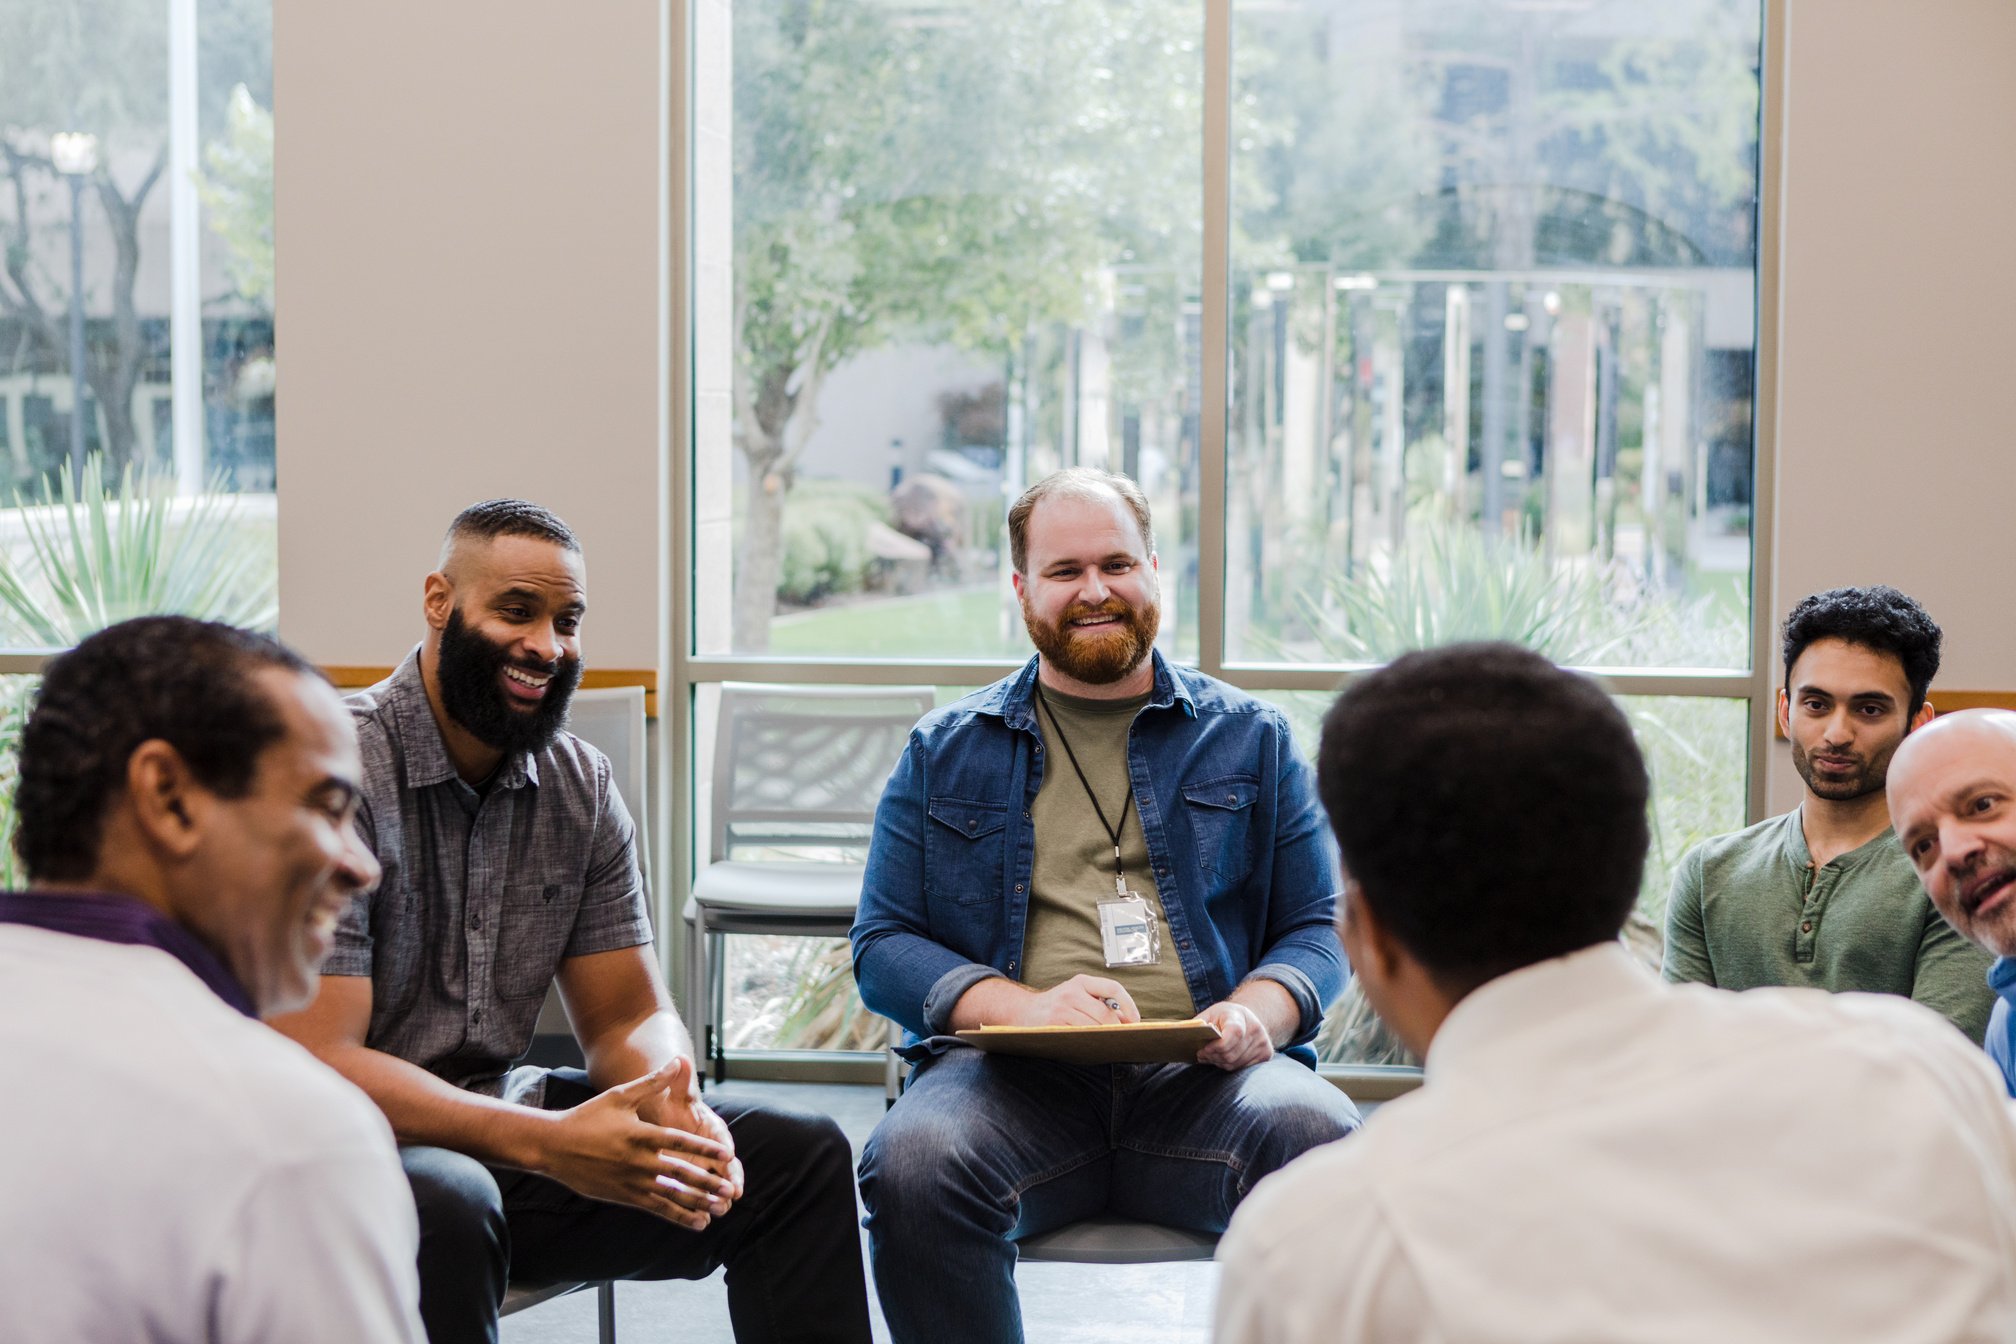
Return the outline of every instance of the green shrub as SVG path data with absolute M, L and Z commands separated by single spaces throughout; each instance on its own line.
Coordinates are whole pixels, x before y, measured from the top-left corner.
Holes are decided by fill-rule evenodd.
M 888 522 L 886 505 L 879 493 L 841 482 L 801 482 L 785 503 L 778 599 L 794 605 L 812 605 L 829 598 L 861 591 L 868 582 L 875 562 L 867 542 L 870 524 Z

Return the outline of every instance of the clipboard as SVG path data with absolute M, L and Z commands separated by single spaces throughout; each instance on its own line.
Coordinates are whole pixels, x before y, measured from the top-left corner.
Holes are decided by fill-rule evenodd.
M 1221 1036 L 1217 1026 L 1194 1018 L 1185 1020 L 1075 1026 L 1044 1026 L 1028 1027 L 986 1026 L 958 1031 L 957 1037 L 989 1053 L 1047 1059 L 1078 1064 L 1155 1063 L 1193 1063 L 1197 1052 Z

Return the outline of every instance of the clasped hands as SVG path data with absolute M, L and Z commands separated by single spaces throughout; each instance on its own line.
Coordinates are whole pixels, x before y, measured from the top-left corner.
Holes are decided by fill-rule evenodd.
M 570 1110 L 555 1112 L 542 1173 L 589 1197 L 643 1209 L 689 1230 L 700 1231 L 726 1212 L 744 1192 L 744 1173 L 726 1123 L 699 1098 L 692 1060 L 681 1057 L 641 1078 L 609 1089 Z
M 1030 993 L 1011 1025 L 1091 1025 L 1140 1022 L 1140 1012 L 1124 986 L 1110 978 L 1080 973 L 1046 991 Z M 1197 1061 L 1231 1072 L 1264 1062 L 1275 1054 L 1272 1039 L 1260 1017 L 1250 1007 L 1228 998 L 1203 1010 L 1197 1017 L 1219 1028 L 1219 1038 L 1198 1052 Z

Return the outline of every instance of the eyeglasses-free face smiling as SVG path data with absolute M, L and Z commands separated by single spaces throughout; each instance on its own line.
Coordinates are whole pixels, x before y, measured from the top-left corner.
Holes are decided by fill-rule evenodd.
M 1132 515 L 1118 496 L 1069 494 L 1043 500 L 1029 517 L 1026 571 L 1013 576 L 1028 634 L 1062 690 L 1111 693 L 1113 688 L 1146 677 L 1148 657 L 1159 628 L 1159 586 L 1157 564 Z

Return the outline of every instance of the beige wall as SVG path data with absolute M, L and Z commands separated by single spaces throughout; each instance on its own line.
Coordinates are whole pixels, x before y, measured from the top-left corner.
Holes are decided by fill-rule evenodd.
M 279 423 L 282 634 L 320 662 L 370 665 L 395 661 L 419 636 L 419 588 L 448 519 L 469 501 L 504 494 L 531 497 L 557 510 L 583 536 L 590 568 L 589 662 L 604 667 L 656 668 L 659 657 L 660 426 L 661 7 L 641 0 L 570 6 L 503 0 L 478 5 L 276 0 L 275 27 L 278 294 L 285 389 Z
M 1998 541 L 2015 525 L 2016 445 L 2007 397 L 2016 375 L 2008 324 L 2016 311 L 2016 275 L 2010 240 L 2016 205 L 2016 7 L 2000 0 L 1788 0 L 1777 496 L 1775 614 L 1809 591 L 1842 584 L 1890 582 L 1919 598 L 1947 632 L 1941 684 L 1958 690 L 2016 689 L 2016 628 Z M 1774 811 L 1796 802 L 1797 786 L 1781 746 L 1770 792 Z

